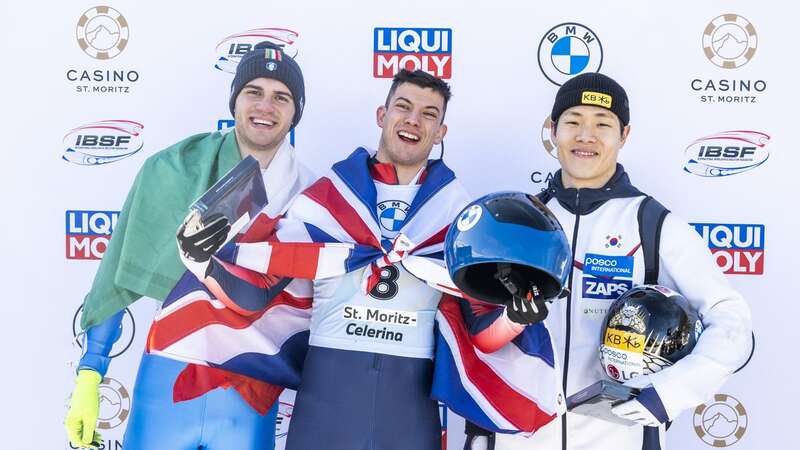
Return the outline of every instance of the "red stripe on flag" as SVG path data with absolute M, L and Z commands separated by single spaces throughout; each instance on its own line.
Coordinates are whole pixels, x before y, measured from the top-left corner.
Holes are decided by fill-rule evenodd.
M 381 248 L 380 244 L 373 234 L 370 228 L 364 221 L 358 213 L 341 194 L 329 178 L 323 177 L 305 190 L 303 194 L 323 207 L 332 215 L 337 222 L 354 241 L 359 244 L 370 246 L 374 248 Z
M 210 302 L 210 298 L 195 301 L 174 311 L 168 315 L 152 323 L 148 336 L 147 345 L 148 350 L 162 350 L 190 335 L 210 325 L 221 325 L 234 329 L 244 329 L 263 316 L 266 312 L 279 305 L 289 305 L 301 309 L 310 309 L 312 300 L 308 298 L 295 297 L 284 291 L 279 294 L 272 302 L 268 308 L 248 316 L 241 315 L 228 308 L 217 309 Z
M 255 243 L 267 241 L 270 237 L 274 235 L 276 223 L 282 218 L 280 217 L 271 218 L 263 212 L 258 214 L 246 232 L 238 239 L 237 243 Z
M 454 297 L 445 294 L 439 304 L 439 309 L 447 321 L 455 337 L 465 369 L 465 373 L 471 383 L 476 387 L 495 410 L 518 429 L 526 431 L 534 431 L 553 420 L 557 416 L 542 411 L 535 402 L 517 392 L 496 375 L 492 368 L 477 357 L 469 335 L 465 327 L 458 302 Z
M 306 279 L 315 279 L 319 263 L 320 253 L 325 244 L 319 243 L 283 243 L 275 242 L 271 244 L 271 254 L 266 272 L 272 275 L 287 277 Z
M 423 242 L 415 247 L 415 249 L 419 249 L 423 248 L 443 242 L 450 226 L 449 224 Z

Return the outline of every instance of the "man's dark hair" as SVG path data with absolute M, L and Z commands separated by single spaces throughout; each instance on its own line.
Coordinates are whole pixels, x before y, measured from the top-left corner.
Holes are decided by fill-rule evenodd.
M 398 86 L 404 83 L 410 83 L 419 87 L 431 89 L 435 92 L 439 93 L 444 98 L 442 115 L 440 123 L 443 122 L 447 107 L 448 102 L 452 96 L 450 86 L 444 81 L 428 73 L 421 70 L 410 71 L 404 68 L 394 76 L 392 84 L 389 91 L 384 105 L 389 108 L 389 103 Z

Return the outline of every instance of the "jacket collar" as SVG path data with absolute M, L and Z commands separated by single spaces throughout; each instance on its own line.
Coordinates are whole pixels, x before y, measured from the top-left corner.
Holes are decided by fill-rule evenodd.
M 573 214 L 584 215 L 593 212 L 607 201 L 616 198 L 625 198 L 645 195 L 632 185 L 626 172 L 621 164 L 617 163 L 615 173 L 607 183 L 601 188 L 564 188 L 562 181 L 562 172 L 560 168 L 553 176 L 546 192 L 550 197 L 555 197 L 562 206 Z

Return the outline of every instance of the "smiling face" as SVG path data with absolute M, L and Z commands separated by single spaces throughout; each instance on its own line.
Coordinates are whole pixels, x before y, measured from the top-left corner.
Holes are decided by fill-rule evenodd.
M 444 96 L 430 88 L 423 88 L 411 83 L 401 83 L 385 106 L 380 106 L 377 111 L 377 123 L 382 130 L 377 156 L 378 161 L 394 164 L 399 173 L 401 169 L 418 170 L 426 163 L 433 145 L 441 143 L 447 131 L 447 126 L 442 123 L 444 111 Z
M 581 105 L 567 109 L 559 116 L 556 126 L 551 128 L 551 138 L 557 148 L 557 154 L 562 170 L 562 180 L 565 187 L 584 188 L 600 188 L 612 177 L 615 172 L 619 150 L 624 145 L 630 130 L 629 125 L 621 129 L 621 124 L 616 115 L 602 107 Z
M 271 151 L 277 148 L 281 143 L 290 129 L 295 110 L 292 94 L 285 84 L 273 79 L 261 77 L 252 80 L 245 85 L 237 96 L 234 110 L 236 123 L 235 128 L 238 143 L 242 149 L 258 152 Z

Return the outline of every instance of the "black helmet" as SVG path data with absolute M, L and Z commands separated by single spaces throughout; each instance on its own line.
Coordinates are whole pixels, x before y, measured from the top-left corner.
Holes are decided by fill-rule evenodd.
M 644 285 L 629 290 L 612 303 L 605 317 L 601 331 L 600 359 L 604 370 L 607 375 L 619 381 L 627 381 L 639 375 L 649 375 L 675 363 L 692 351 L 703 328 L 697 314 L 683 296 L 665 287 L 657 285 Z
M 471 297 L 488 302 L 502 304 L 512 299 L 512 291 L 517 290 L 521 296 L 530 289 L 529 283 L 536 285 L 546 299 L 559 296 L 566 281 L 572 259 L 570 248 L 565 235 L 558 221 L 549 209 L 536 197 L 520 192 L 498 192 L 483 196 L 470 204 L 460 213 L 449 229 L 445 239 L 445 258 L 450 276 L 457 287 Z

